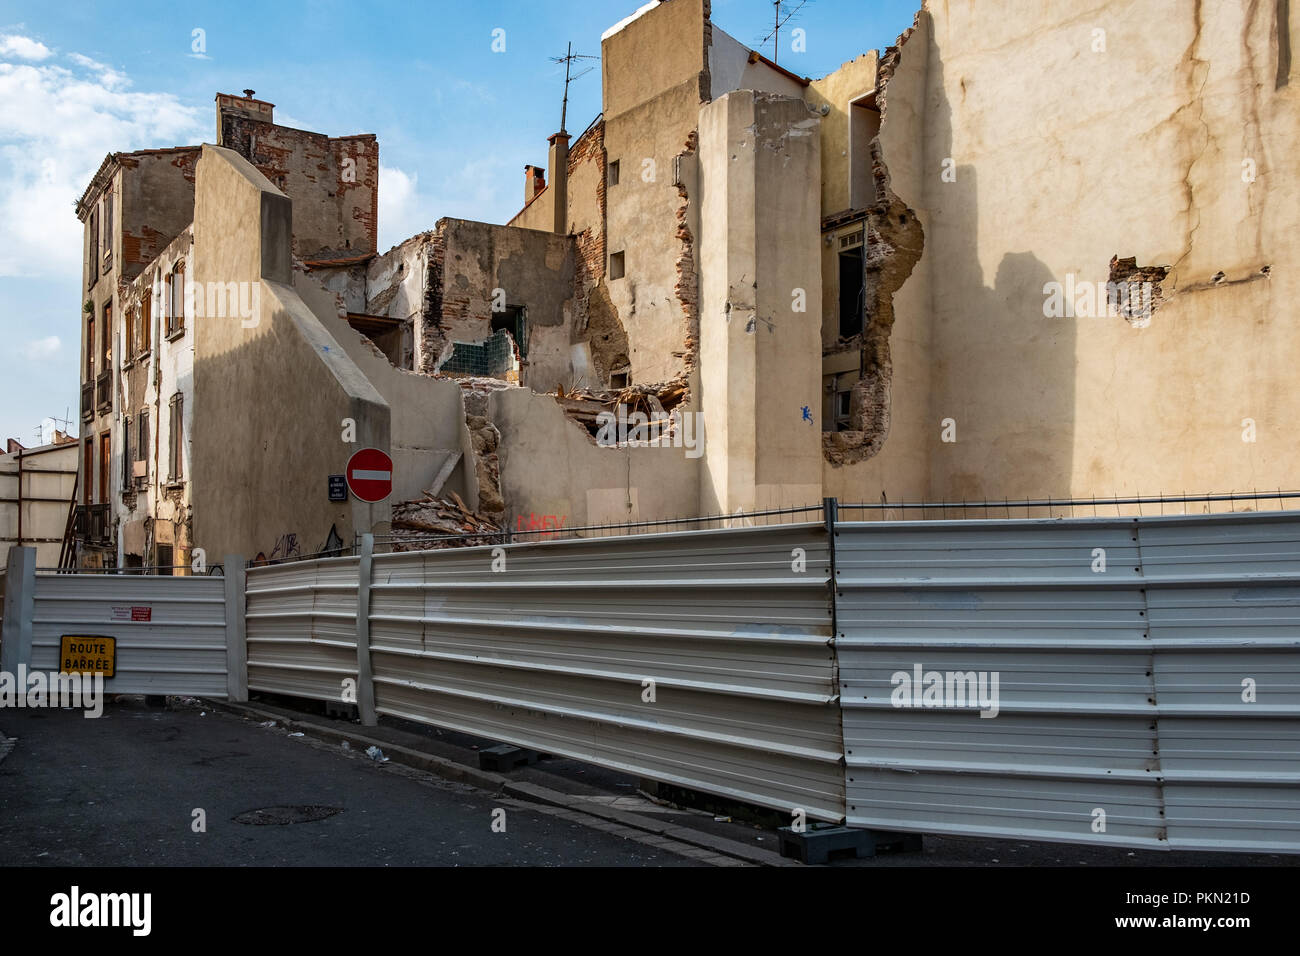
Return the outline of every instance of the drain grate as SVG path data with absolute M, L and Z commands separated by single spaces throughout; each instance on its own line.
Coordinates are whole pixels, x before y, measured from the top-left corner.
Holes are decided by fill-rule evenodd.
M 232 818 L 235 823 L 258 826 L 265 825 L 284 825 L 318 821 L 342 812 L 343 808 L 317 805 L 291 805 L 289 806 L 277 806 L 255 809 L 243 812 Z

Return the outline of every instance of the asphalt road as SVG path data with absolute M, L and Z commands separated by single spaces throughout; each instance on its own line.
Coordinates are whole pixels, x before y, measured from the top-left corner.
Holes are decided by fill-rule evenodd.
M 9 755 L 0 760 L 0 866 L 47 865 L 295 866 L 529 865 L 692 866 L 693 860 L 551 815 L 524 804 L 305 738 L 289 739 L 285 734 L 218 711 L 149 709 L 138 699 L 106 705 L 103 717 L 85 720 L 80 711 L 8 709 L 0 713 L 0 734 L 17 739 Z M 320 819 L 284 824 L 240 823 L 233 819 L 246 812 L 274 807 L 339 809 Z M 504 810 L 505 832 L 493 832 L 494 809 Z M 194 832 L 195 809 L 204 810 L 207 832 Z

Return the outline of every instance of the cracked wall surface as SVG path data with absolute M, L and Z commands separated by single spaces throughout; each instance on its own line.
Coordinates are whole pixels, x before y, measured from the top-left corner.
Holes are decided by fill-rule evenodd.
M 927 0 L 888 87 L 889 113 L 880 133 L 894 192 L 919 214 L 925 237 L 924 256 L 895 299 L 895 332 L 923 322 L 928 350 L 904 360 L 893 350 L 894 417 L 875 469 L 853 470 L 827 487 L 865 501 L 908 496 L 950 500 L 1197 492 L 1290 486 L 1300 458 L 1284 435 L 1300 404 L 1288 380 L 1300 349 L 1284 313 L 1295 283 L 1295 236 L 1300 198 L 1288 184 L 1287 160 L 1300 137 L 1300 115 L 1289 75 L 1293 17 L 1278 3 L 1221 4 L 1142 0 L 1118 18 L 1107 4 L 1082 18 L 1076 4 L 1049 0 L 1006 16 L 1006 6 Z M 1158 287 L 1157 308 L 1142 322 L 1087 305 L 1107 283 L 1127 278 Z M 922 413 L 900 424 L 899 378 L 929 385 Z M 1044 312 L 1049 288 L 1089 290 L 1067 315 Z

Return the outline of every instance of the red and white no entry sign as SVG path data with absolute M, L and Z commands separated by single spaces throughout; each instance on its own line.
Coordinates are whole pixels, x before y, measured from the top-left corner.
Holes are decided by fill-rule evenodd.
M 349 460 L 346 469 L 346 480 L 351 491 L 360 500 L 373 503 L 381 501 L 388 497 L 392 490 L 392 461 L 388 454 L 376 448 L 364 448 L 354 453 Z

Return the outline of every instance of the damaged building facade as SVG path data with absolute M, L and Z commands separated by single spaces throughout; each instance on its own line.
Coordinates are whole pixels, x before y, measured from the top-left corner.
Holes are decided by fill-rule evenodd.
M 1273 306 L 1291 281 L 1289 227 L 1298 207 L 1277 166 L 1297 136 L 1285 7 L 1210 11 L 1145 0 L 1142 15 L 1107 4 L 1085 17 L 1056 0 L 1026 12 L 928 0 L 896 46 L 860 56 L 820 80 L 798 76 L 748 49 L 712 23 L 709 0 L 650 2 L 602 36 L 602 113 L 576 138 L 563 129 L 549 138 L 546 165 L 526 164 L 520 212 L 504 226 L 446 218 L 381 255 L 375 247 L 377 146 L 372 136 L 335 139 L 276 126 L 264 101 L 219 96 L 217 145 L 112 157 L 78 208 L 89 228 L 111 190 L 121 235 L 142 236 L 131 215 L 150 225 L 148 238 L 114 241 L 113 283 L 98 291 L 88 269 L 90 315 L 114 330 L 148 289 L 155 316 L 179 260 L 199 287 L 247 290 L 248 314 L 187 318 L 188 358 L 164 359 L 155 329 L 147 362 L 121 367 L 86 328 L 86 383 L 112 367 L 120 397 L 89 409 L 112 457 L 122 446 L 114 430 L 149 406 L 154 445 L 170 388 L 183 395 L 184 483 L 164 481 L 155 460 L 147 505 L 113 499 L 117 558 L 155 555 L 163 533 L 212 554 L 276 557 L 319 550 L 360 530 L 438 529 L 419 515 L 453 501 L 452 524 L 470 528 L 570 527 L 842 501 L 1004 499 L 1289 487 L 1296 452 L 1283 433 L 1296 399 L 1288 381 L 1298 343 Z M 383 504 L 327 501 L 325 480 L 365 445 L 389 451 L 395 493 Z M 130 162 L 159 167 L 156 190 L 185 199 L 165 215 L 131 211 L 123 191 L 146 179 Z M 601 426 L 626 411 L 635 428 L 609 442 Z M 1208 56 L 1208 36 L 1238 38 Z M 1053 63 L 1027 83 L 1026 63 Z

